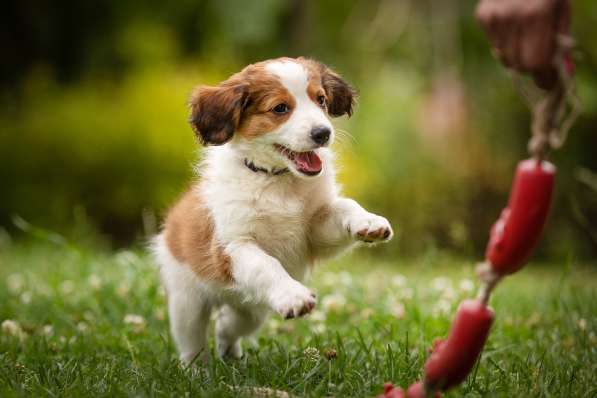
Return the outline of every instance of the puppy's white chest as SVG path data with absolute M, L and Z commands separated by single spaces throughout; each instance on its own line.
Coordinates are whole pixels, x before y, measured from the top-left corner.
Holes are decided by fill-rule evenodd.
M 269 254 L 278 259 L 293 276 L 299 279 L 303 278 L 305 269 L 308 261 L 309 245 L 308 234 L 309 222 L 312 212 L 312 205 L 306 197 L 285 194 L 281 192 L 274 192 L 268 195 L 263 195 L 251 205 L 251 218 L 248 222 L 254 238 L 260 246 Z

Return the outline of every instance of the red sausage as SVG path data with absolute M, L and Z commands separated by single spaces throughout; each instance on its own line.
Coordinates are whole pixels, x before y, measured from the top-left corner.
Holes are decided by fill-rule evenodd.
M 377 398 L 406 398 L 405 394 L 403 389 L 399 387 L 394 387 L 392 383 L 385 383 L 384 386 L 384 392 L 383 394 L 378 396 Z
M 409 387 L 406 394 L 403 389 L 399 387 L 395 387 L 390 383 L 384 383 L 384 393 L 376 398 L 427 398 L 423 385 L 423 383 L 419 381 Z M 439 392 L 435 392 L 433 396 L 435 398 L 441 398 L 441 394 Z
M 474 365 L 484 345 L 494 318 L 493 310 L 483 305 L 479 300 L 465 300 L 460 305 L 449 333 L 446 340 L 436 345 L 435 350 L 428 359 L 425 365 L 425 383 L 435 389 L 446 390 L 461 383 L 466 377 Z
M 424 387 L 423 383 L 420 381 L 410 386 L 407 391 L 406 398 L 427 398 Z M 439 392 L 435 392 L 433 396 L 435 398 L 441 398 L 441 394 Z
M 492 226 L 490 240 L 486 252 L 486 258 L 494 271 L 500 275 L 510 274 L 519 270 L 528 259 L 540 236 L 548 214 L 554 185 L 555 166 L 547 161 L 539 161 L 532 158 L 519 162 L 509 200 L 508 207 L 503 210 L 500 217 Z

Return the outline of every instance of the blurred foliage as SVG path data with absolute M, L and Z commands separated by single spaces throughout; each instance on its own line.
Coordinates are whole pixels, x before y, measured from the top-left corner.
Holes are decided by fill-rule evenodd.
M 14 1 L 8 1 L 2 16 L 2 77 L 0 91 L 0 224 L 11 233 L 24 221 L 63 233 L 76 235 L 81 222 L 94 225 L 111 241 L 121 245 L 155 231 L 156 221 L 192 177 L 190 168 L 197 156 L 197 145 L 187 124 L 186 97 L 195 84 L 215 84 L 250 62 L 286 55 L 308 55 L 331 65 L 360 89 L 358 112 L 349 120 L 339 120 L 336 127 L 344 132 L 338 142 L 340 177 L 346 192 L 371 209 L 389 217 L 398 230 L 398 239 L 381 251 L 411 254 L 430 248 L 450 249 L 469 255 L 482 253 L 489 227 L 505 203 L 515 163 L 524 156 L 530 115 L 505 69 L 491 58 L 486 41 L 473 18 L 475 1 L 332 0 L 324 2 L 301 0 L 138 2 L 103 0 L 84 2 Z M 585 108 L 565 147 L 553 157 L 559 168 L 558 191 L 553 214 L 540 252 L 546 257 L 594 256 L 597 246 L 597 135 L 597 67 L 596 27 L 597 7 L 591 0 L 574 1 L 573 31 L 577 39 L 578 89 Z

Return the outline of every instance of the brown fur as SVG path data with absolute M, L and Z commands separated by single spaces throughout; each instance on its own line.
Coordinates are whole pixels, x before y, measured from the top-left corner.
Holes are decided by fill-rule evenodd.
M 186 264 L 203 280 L 217 281 L 223 284 L 230 284 L 233 280 L 230 259 L 216 240 L 214 234 L 214 223 L 209 211 L 202 201 L 200 196 L 193 187 L 183 195 L 170 211 L 165 223 L 165 237 L 167 245 L 174 257 L 180 262 Z
M 266 71 L 265 67 L 268 62 L 286 60 L 301 63 L 309 73 L 308 94 L 312 101 L 319 105 L 317 98 L 322 94 L 325 98 L 327 111 L 330 116 L 337 117 L 345 114 L 352 115 L 356 94 L 355 90 L 333 71 L 322 63 L 301 57 L 296 59 L 284 58 L 252 64 L 215 87 L 202 86 L 195 89 L 191 95 L 190 104 L 191 111 L 190 122 L 201 142 L 208 145 L 220 145 L 230 140 L 235 132 L 249 139 L 271 132 L 289 119 L 294 105 L 294 99 L 281 83 L 278 77 Z M 290 106 L 291 112 L 280 116 L 271 112 L 272 108 L 283 102 Z
M 242 110 L 248 98 L 248 89 L 247 85 L 238 80 L 229 80 L 216 87 L 208 87 L 202 86 L 195 89 L 192 94 L 190 102 L 191 111 L 190 122 L 197 136 L 203 144 L 221 145 L 231 139 L 238 126 L 241 116 Z
M 243 113 L 241 122 L 238 131 L 239 134 L 248 139 L 254 138 L 272 131 L 289 119 L 295 106 L 295 102 L 294 98 L 282 84 L 277 76 L 274 76 L 264 70 L 264 65 L 256 65 L 246 72 L 245 80 L 249 83 L 250 91 L 250 99 Z M 291 111 L 283 115 L 278 115 L 270 111 L 279 103 L 285 103 L 289 106 Z
M 338 74 L 324 64 L 314 60 L 301 57 L 296 60 L 305 66 L 309 72 L 310 78 L 310 85 L 314 95 L 319 91 L 317 87 L 322 87 L 325 93 L 328 114 L 332 117 L 337 117 L 345 115 L 351 116 L 357 95 L 356 90 L 342 79 Z M 316 97 L 311 97 L 317 104 Z

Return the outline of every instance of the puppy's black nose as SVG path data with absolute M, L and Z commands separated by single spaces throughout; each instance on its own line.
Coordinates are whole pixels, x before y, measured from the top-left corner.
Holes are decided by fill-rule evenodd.
M 323 146 L 324 145 L 328 142 L 331 134 L 331 132 L 329 128 L 324 126 L 317 126 L 312 129 L 311 133 L 311 137 L 313 141 L 319 145 Z

